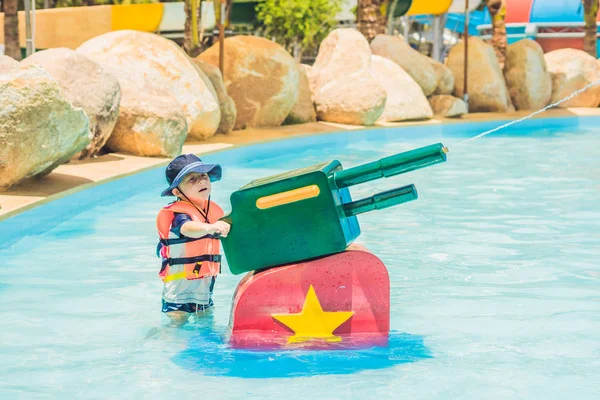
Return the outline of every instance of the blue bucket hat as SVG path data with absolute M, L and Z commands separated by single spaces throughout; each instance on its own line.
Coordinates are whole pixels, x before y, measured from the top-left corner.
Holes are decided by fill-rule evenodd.
M 222 167 L 218 164 L 204 164 L 200 158 L 193 154 L 182 154 L 171 161 L 166 168 L 165 173 L 166 179 L 169 187 L 162 192 L 161 196 L 172 196 L 172 190 L 178 187 L 186 175 L 192 172 L 203 173 L 207 173 L 212 183 L 220 180 L 222 176 Z

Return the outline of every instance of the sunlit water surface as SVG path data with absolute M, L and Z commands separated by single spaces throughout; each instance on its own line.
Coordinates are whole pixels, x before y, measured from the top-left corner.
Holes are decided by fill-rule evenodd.
M 499 123 L 379 130 L 310 137 L 207 155 L 204 160 L 223 164 L 225 178 L 214 186 L 213 199 L 229 210 L 228 194 L 253 179 L 336 158 L 347 167 L 440 141 L 449 147 L 448 162 L 408 174 L 355 187 L 351 190 L 354 198 L 414 182 L 420 195 L 417 201 L 358 217 L 363 231 L 358 241 L 380 257 L 389 269 L 391 282 L 391 331 L 389 347 L 354 350 L 253 352 L 229 349 L 226 340 L 232 294 L 241 277 L 231 275 L 225 265 L 215 287 L 215 315 L 180 329 L 169 328 L 160 312 L 161 283 L 157 276 L 155 216 L 165 200 L 158 195 L 165 185 L 161 168 L 76 193 L 0 222 L 0 235 L 3 239 L 0 285 L 0 399 L 43 398 L 196 399 L 200 398 L 245 399 L 253 395 L 265 398 L 311 399 L 596 399 L 600 397 L 600 135 L 597 118 L 578 126 L 577 120 L 545 120 L 530 122 L 457 148 L 453 145 Z

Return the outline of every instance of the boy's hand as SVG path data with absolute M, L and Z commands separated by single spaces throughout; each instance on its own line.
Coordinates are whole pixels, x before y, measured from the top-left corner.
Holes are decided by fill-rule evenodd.
M 231 227 L 228 223 L 222 221 L 218 221 L 210 226 L 213 228 L 213 234 L 217 234 L 222 237 L 227 237 Z

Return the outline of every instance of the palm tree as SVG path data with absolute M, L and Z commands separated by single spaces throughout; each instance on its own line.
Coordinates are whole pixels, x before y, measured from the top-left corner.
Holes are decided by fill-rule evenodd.
M 201 15 L 202 0 L 184 0 L 184 7 L 186 16 L 184 28 L 184 38 L 183 47 L 186 53 L 191 57 L 196 57 L 200 52 L 200 35 L 199 30 Z
M 3 0 L 4 7 L 4 30 L 5 54 L 17 60 L 21 60 L 21 51 L 19 42 L 18 21 L 18 0 Z
M 46 9 L 55 8 L 56 6 L 56 0 L 43 0 L 43 8 Z M 37 3 L 36 4 L 37 6 Z
M 506 5 L 505 0 L 486 0 L 486 4 L 492 19 L 492 45 L 494 49 L 501 68 L 503 68 L 506 54 L 507 41 L 505 20 L 506 10 Z
M 224 56 L 225 50 L 224 46 L 225 34 L 225 28 L 229 26 L 230 21 L 230 17 L 233 4 L 233 0 L 214 0 L 216 23 L 219 30 L 219 68 L 223 77 L 225 77 L 224 66 Z
M 386 33 L 386 17 L 381 12 L 381 7 L 384 0 L 359 0 L 357 7 L 357 21 L 358 29 L 365 37 L 369 42 L 374 39 L 376 35 Z
M 596 58 L 597 56 L 597 17 L 599 5 L 599 0 L 582 0 L 584 8 L 585 33 L 584 40 L 584 51 Z

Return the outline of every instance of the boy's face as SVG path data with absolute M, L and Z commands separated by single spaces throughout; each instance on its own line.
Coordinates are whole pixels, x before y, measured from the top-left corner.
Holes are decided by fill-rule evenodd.
M 211 193 L 211 184 L 209 176 L 204 173 L 191 172 L 185 176 L 178 188 L 173 189 L 173 194 L 178 197 L 184 200 L 186 196 L 191 202 L 207 201 Z M 185 197 L 181 196 L 182 191 Z

